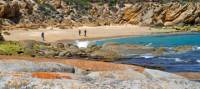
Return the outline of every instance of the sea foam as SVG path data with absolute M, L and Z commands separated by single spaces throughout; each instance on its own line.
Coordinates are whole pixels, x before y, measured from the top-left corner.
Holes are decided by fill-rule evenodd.
M 178 62 L 182 62 L 184 61 L 179 58 L 175 58 L 175 61 Z
M 144 59 L 154 58 L 154 56 L 152 55 L 143 55 L 140 57 L 146 58 Z
M 90 43 L 90 41 L 78 41 L 78 40 L 74 43 L 80 48 L 87 48 Z
M 196 60 L 197 63 L 200 63 L 200 60 Z

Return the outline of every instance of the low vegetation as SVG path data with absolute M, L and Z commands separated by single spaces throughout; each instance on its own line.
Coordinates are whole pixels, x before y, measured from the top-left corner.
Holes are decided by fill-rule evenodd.
M 30 42 L 25 44 L 21 43 L 23 42 L 8 41 L 1 41 L 0 44 L 0 55 L 23 55 L 32 56 L 36 54 L 36 51 L 40 49 L 40 47 L 38 45 L 34 44 L 30 44 Z
M 177 26 L 173 27 L 173 28 L 179 31 L 189 31 L 200 32 L 200 26 Z
M 90 4 L 89 0 L 63 0 L 66 4 L 70 5 L 74 5 L 76 8 L 77 9 L 84 9 L 82 8 L 87 9 L 91 7 L 91 2 Z
M 138 54 L 136 55 L 146 54 L 148 50 L 149 52 L 147 53 L 152 53 L 152 55 L 159 56 L 164 54 L 168 52 L 168 49 L 166 48 L 161 47 L 159 48 L 153 48 L 153 49 L 149 51 L 149 48 L 144 48 L 144 46 L 133 46 L 110 44 L 110 46 L 106 45 L 101 46 L 93 45 L 87 47 L 89 48 L 79 48 L 75 45 L 72 44 L 74 43 L 53 43 L 49 44 L 35 41 L 31 40 L 26 40 L 28 41 L 13 42 L 15 41 L 1 41 L 0 44 L 0 55 L 14 55 L 29 56 L 34 57 L 53 58 L 84 58 L 102 61 L 110 62 L 117 61 L 124 58 L 123 53 L 128 50 L 132 50 L 128 52 L 130 53 L 128 54 Z M 190 51 L 194 48 L 191 46 L 179 46 L 171 49 L 171 51 L 178 52 L 185 52 Z
M 21 47 L 20 44 L 17 42 L 0 42 L 0 54 L 3 55 L 8 55 L 21 54 L 23 51 L 22 45 Z

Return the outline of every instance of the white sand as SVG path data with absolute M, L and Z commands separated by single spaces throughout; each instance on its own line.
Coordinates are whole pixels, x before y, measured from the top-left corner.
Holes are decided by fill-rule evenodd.
M 86 39 L 95 39 L 111 37 L 121 37 L 130 36 L 145 35 L 149 35 L 155 33 L 162 33 L 171 32 L 175 31 L 173 30 L 153 29 L 149 27 L 145 27 L 130 25 L 120 25 L 116 26 L 108 26 L 90 27 L 85 27 L 87 26 L 77 28 L 69 29 L 64 29 L 52 28 L 50 27 L 45 29 L 29 30 L 15 30 L 7 31 L 12 35 L 4 35 L 4 38 L 7 40 L 15 41 L 24 40 L 34 40 L 41 41 L 41 32 L 44 32 L 45 34 L 45 38 L 47 42 L 51 42 L 59 40 L 69 40 Z M 79 29 L 82 30 L 82 34 L 84 30 L 87 30 L 87 37 L 81 36 L 80 37 L 78 33 Z

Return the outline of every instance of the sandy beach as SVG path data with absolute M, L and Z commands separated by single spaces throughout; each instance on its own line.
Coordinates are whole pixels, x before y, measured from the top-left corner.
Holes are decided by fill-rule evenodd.
M 41 41 L 41 32 L 44 32 L 45 34 L 46 43 L 47 42 L 52 42 L 60 40 L 69 40 L 92 39 L 97 39 L 113 37 L 121 37 L 134 36 L 147 35 L 159 33 L 167 33 L 174 32 L 176 31 L 172 29 L 165 30 L 167 29 L 157 29 L 148 27 L 144 27 L 131 25 L 120 25 L 116 26 L 108 26 L 90 27 L 85 27 L 87 26 L 77 28 L 67 29 L 61 29 L 49 27 L 45 29 L 27 30 L 14 30 L 6 31 L 10 33 L 10 35 L 4 35 L 5 40 L 13 41 L 26 40 L 34 40 Z M 87 30 L 87 37 L 84 37 L 84 30 Z M 82 36 L 79 36 L 79 35 L 78 31 L 81 30 L 82 32 Z

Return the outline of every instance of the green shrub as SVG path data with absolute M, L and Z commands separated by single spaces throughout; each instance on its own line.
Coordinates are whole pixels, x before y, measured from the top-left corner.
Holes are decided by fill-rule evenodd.
M 56 9 L 54 7 L 49 4 L 41 4 L 39 8 L 42 12 L 42 13 L 46 15 L 50 15 L 52 12 L 53 10 L 55 13 Z
M 191 30 L 191 26 L 176 26 L 174 27 L 176 30 L 183 31 L 187 31 Z
M 23 48 L 18 44 L 20 43 L 14 42 L 0 42 L 0 54 L 3 55 L 11 55 L 18 54 L 22 52 L 23 52 Z
M 198 30 L 196 31 L 200 31 L 200 26 L 199 26 L 194 27 Z
M 75 7 L 77 8 L 90 8 L 91 5 L 89 0 L 63 0 L 66 4 L 71 5 L 77 6 Z
M 111 7 L 117 4 L 117 0 L 110 0 L 109 3 L 110 8 Z
M 46 1 L 44 0 L 35 0 L 37 3 L 42 4 Z

